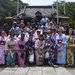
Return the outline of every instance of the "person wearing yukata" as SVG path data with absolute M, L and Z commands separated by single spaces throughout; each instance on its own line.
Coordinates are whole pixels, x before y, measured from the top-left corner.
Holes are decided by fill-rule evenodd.
M 45 45 L 46 46 L 45 55 L 44 53 L 45 59 L 46 60 L 44 60 L 46 65 L 54 66 L 54 52 L 55 46 L 52 40 L 50 39 L 48 39 Z
M 40 30 L 36 31 L 35 32 L 33 35 L 33 41 L 35 41 L 39 39 L 40 34 Z
M 55 45 L 56 46 L 56 42 L 55 44 L 56 40 L 56 37 L 58 34 L 56 29 L 55 28 L 52 30 L 52 34 L 51 37 L 53 40 Z M 55 46 L 54 52 L 54 61 L 56 65 L 57 59 L 57 46 L 56 48 Z
M 66 53 L 67 41 L 66 36 L 62 33 L 62 29 L 60 29 L 62 28 L 58 29 L 58 36 L 57 34 L 56 39 L 57 51 L 57 64 L 61 65 L 65 65 L 66 63 Z
M 44 35 L 40 35 L 39 39 L 35 41 L 35 48 L 36 60 L 36 64 L 39 65 L 43 65 L 44 53 L 44 48 L 43 50 L 44 46 L 45 42 L 44 43 L 43 36 Z
M 3 31 L 1 32 L 0 41 L 0 62 L 1 66 L 3 64 L 5 64 L 5 45 L 7 37 L 4 36 L 5 32 Z
M 19 40 L 17 40 L 16 44 L 15 49 L 18 55 L 18 61 L 20 66 L 23 67 L 25 66 L 25 61 L 26 49 L 26 43 L 24 38 L 25 36 L 24 32 L 23 34 L 22 32 L 21 37 Z
M 15 46 L 16 42 L 14 38 L 14 35 L 10 34 L 10 38 L 6 41 L 6 56 L 7 54 L 6 59 L 6 64 L 9 66 L 15 66 L 15 58 L 16 60 L 15 51 Z
M 30 35 L 29 38 L 28 42 L 26 44 L 26 60 L 27 64 L 31 66 L 31 65 L 35 65 L 35 42 L 32 40 L 33 36 L 34 35 Z
M 75 42 L 75 37 L 73 35 L 73 30 L 71 28 L 69 31 L 69 35 L 65 36 L 67 37 L 68 46 L 67 44 L 67 62 L 68 66 L 73 66 L 74 64 L 74 49 L 70 47 L 69 46 L 69 45 L 73 45 L 75 43 L 74 40 Z

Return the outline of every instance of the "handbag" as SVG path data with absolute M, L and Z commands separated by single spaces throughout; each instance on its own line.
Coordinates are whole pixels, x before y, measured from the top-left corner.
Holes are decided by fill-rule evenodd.
M 34 54 L 30 54 L 32 55 L 29 55 L 29 62 L 32 63 L 34 62 Z
M 44 61 L 42 60 L 44 60 L 42 55 L 40 56 L 39 57 L 39 61 L 42 62 Z
M 58 51 L 58 56 L 62 56 L 61 50 Z
M 23 58 L 24 58 L 24 53 L 21 53 L 20 57 Z
M 49 52 L 46 52 L 45 55 L 45 59 L 49 59 L 50 55 L 49 56 Z
M 13 57 L 9 54 L 8 56 L 7 54 L 6 61 L 10 64 L 11 64 L 15 62 L 15 57 L 11 58 Z

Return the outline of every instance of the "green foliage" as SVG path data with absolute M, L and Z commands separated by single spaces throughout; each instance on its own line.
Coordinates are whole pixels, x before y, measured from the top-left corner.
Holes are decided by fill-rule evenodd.
M 66 14 L 64 14 L 64 2 L 60 2 L 58 3 L 59 5 L 59 14 L 61 15 L 68 16 L 70 18 L 69 23 L 71 26 L 72 27 L 74 27 L 75 23 L 75 2 L 69 2 L 65 3 L 65 8 Z M 56 6 L 56 2 L 55 1 L 53 5 Z
M 75 19 L 75 2 L 69 2 L 65 3 L 64 1 L 62 1 L 58 3 L 59 5 L 59 14 L 64 15 L 64 4 L 65 4 L 65 10 L 66 8 L 65 12 L 66 10 L 66 16 L 68 16 L 72 19 Z M 56 6 L 56 2 L 55 1 L 53 5 Z
M 74 28 L 75 24 L 75 20 L 71 19 L 70 18 L 69 23 L 72 28 Z
M 17 0 L 0 0 L 0 19 L 2 19 L 9 15 L 10 12 L 12 17 L 13 16 L 16 15 L 17 5 Z M 24 3 L 20 0 L 18 1 L 20 1 L 20 5 L 24 5 Z

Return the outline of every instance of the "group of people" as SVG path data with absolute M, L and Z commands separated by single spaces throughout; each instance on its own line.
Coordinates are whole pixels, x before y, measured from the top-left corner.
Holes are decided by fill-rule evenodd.
M 35 65 L 46 65 L 53 66 L 55 64 L 61 65 L 65 65 L 67 63 L 69 65 L 73 65 L 74 63 L 74 52 L 69 48 L 67 48 L 69 43 L 73 43 L 72 42 L 74 38 L 73 34 L 74 32 L 74 30 L 68 26 L 62 26 L 61 22 L 58 24 L 53 20 L 50 21 L 47 17 L 44 16 L 39 23 L 37 19 L 33 19 L 31 22 L 27 22 L 26 26 L 23 20 L 18 21 L 20 22 L 14 21 L 13 21 L 11 29 L 10 27 L 9 29 L 6 22 L 3 27 L 4 28 L 0 27 L 0 35 L 1 33 L 0 38 L 0 64 L 3 65 L 1 64 L 6 64 L 8 66 L 15 66 L 16 62 L 18 62 L 18 65 L 22 67 L 28 65 L 32 66 Z

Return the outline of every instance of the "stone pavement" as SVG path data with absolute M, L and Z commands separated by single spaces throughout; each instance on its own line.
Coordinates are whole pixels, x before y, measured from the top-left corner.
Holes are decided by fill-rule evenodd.
M 6 68 L 2 68 L 2 67 L 0 68 L 0 75 L 75 75 L 75 69 L 74 68 L 73 69 L 72 68 L 70 69 L 70 68 L 67 68 L 67 69 L 63 67 L 53 68 L 53 67 L 6 67 Z M 72 70 L 74 71 L 72 72 Z M 74 73 L 73 73 L 74 72 Z

